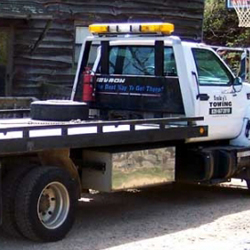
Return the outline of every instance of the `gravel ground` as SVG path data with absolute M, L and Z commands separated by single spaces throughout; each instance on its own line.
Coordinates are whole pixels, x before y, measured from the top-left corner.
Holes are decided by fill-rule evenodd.
M 169 185 L 164 186 L 111 194 L 102 194 L 86 195 L 80 202 L 79 210 L 77 216 L 77 220 L 74 227 L 65 240 L 55 243 L 46 244 L 34 243 L 20 239 L 12 239 L 6 236 L 0 231 L 0 250 L 30 249 L 34 249 L 38 250 L 43 249 L 98 250 L 102 249 L 117 250 L 150 250 L 154 249 L 189 250 L 250 250 L 250 196 L 246 189 L 239 189 L 220 187 L 203 187 L 184 185 Z

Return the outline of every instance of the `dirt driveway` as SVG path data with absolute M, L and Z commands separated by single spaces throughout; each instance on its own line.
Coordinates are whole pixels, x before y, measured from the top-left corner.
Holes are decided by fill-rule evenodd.
M 23 240 L 14 240 L 5 236 L 0 230 L 0 250 L 40 249 L 81 250 L 109 249 L 116 250 L 150 250 L 154 249 L 187 250 L 250 250 L 250 196 L 246 189 L 237 189 L 216 187 L 180 186 L 169 185 L 158 187 L 111 194 L 105 194 L 86 195 L 81 202 L 75 226 L 66 239 L 57 243 L 45 244 L 33 243 Z

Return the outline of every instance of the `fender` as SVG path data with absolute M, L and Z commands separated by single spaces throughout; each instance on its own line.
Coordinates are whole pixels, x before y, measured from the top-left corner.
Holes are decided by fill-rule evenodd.
M 243 119 L 243 123 L 240 134 L 234 139 L 230 141 L 230 145 L 237 146 L 239 146 L 250 147 L 250 106 L 248 106 L 246 110 L 246 111 L 245 115 Z

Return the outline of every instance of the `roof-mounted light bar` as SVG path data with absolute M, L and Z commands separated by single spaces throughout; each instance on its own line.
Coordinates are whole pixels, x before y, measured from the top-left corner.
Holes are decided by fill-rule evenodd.
M 165 35 L 169 35 L 174 32 L 174 25 L 170 23 L 119 23 L 113 24 L 93 24 L 89 26 L 89 29 L 92 34 L 98 34 L 96 35 L 103 34 L 110 34 L 108 33 L 115 34 L 141 34 L 139 33 L 146 34 L 144 33 L 151 34 L 160 33 Z

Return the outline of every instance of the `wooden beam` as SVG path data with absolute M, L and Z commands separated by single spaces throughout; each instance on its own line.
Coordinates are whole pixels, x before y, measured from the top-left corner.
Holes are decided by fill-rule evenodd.
M 28 20 L 32 19 L 39 20 L 51 20 L 53 19 L 53 15 L 39 15 L 23 14 L 7 13 L 0 13 L 0 18 L 7 19 L 23 19 Z

